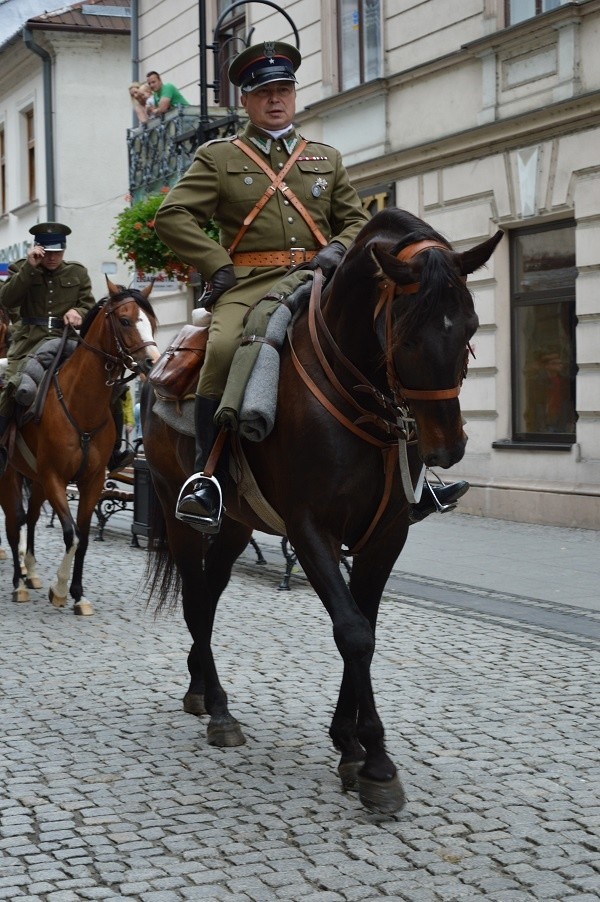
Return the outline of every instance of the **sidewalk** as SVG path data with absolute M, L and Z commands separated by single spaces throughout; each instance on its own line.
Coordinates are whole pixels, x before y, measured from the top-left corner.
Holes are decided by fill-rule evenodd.
M 433 514 L 421 523 L 410 527 L 407 543 L 392 572 L 423 579 L 506 593 L 525 598 L 556 602 L 600 612 L 600 531 L 525 524 L 451 512 L 444 515 Z M 260 546 L 280 546 L 279 538 L 256 532 L 255 537 Z

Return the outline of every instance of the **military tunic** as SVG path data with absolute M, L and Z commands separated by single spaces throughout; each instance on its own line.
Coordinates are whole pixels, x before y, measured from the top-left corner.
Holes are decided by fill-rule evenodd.
M 55 271 L 49 271 L 41 266 L 33 267 L 24 259 L 11 264 L 9 268 L 9 278 L 0 288 L 0 305 L 7 310 L 13 323 L 11 345 L 9 349 L 4 391 L 0 397 L 0 412 L 10 415 L 12 404 L 10 399 L 20 380 L 20 370 L 27 356 L 36 350 L 41 343 L 50 337 L 60 335 L 63 328 L 53 329 L 46 324 L 42 325 L 23 323 L 22 318 L 43 318 L 54 317 L 61 320 L 68 310 L 74 309 L 83 317 L 95 304 L 88 272 L 82 264 L 75 262 L 63 262 Z
M 189 169 L 169 193 L 156 216 L 156 230 L 160 238 L 185 262 L 193 266 L 208 280 L 222 267 L 233 263 L 228 251 L 244 220 L 269 186 L 270 180 L 260 167 L 228 139 L 208 143 L 199 148 Z M 339 152 L 329 145 L 309 142 L 286 176 L 285 182 L 303 204 L 328 242 L 334 239 L 347 248 L 368 219 L 355 190 L 350 183 Z M 206 397 L 221 398 L 233 355 L 241 338 L 243 317 L 250 306 L 270 291 L 289 272 L 286 266 L 236 266 L 235 273 L 238 284 L 220 297 L 214 307 L 205 362 L 202 368 L 198 392 Z M 253 221 L 234 252 L 286 251 L 297 247 L 318 251 L 319 244 L 305 221 L 281 191 L 276 191 Z M 275 174 L 281 170 L 301 138 L 294 129 L 276 140 L 249 122 L 239 138 L 255 151 L 259 151 Z M 203 229 L 212 217 L 221 232 L 219 245 L 207 236 Z

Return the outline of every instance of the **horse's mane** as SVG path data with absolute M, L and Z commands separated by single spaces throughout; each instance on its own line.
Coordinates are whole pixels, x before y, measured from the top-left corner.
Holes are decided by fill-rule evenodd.
M 151 319 L 156 322 L 157 318 L 152 306 L 148 300 L 138 289 L 117 285 L 118 290 L 118 294 L 110 295 L 101 299 L 88 311 L 83 320 L 80 330 L 81 338 L 85 336 L 98 314 L 110 300 L 122 300 L 125 298 L 130 297 L 135 300 L 138 304 Z

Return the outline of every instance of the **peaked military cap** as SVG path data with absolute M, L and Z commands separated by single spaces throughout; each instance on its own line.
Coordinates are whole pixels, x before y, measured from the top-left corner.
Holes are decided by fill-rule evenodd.
M 302 58 L 300 53 L 294 46 L 281 42 L 266 42 L 247 48 L 238 55 L 230 65 L 228 74 L 231 83 L 241 88 L 242 92 L 249 93 L 266 84 L 276 81 L 285 81 L 296 82 L 295 72 L 301 64 Z
M 49 251 L 60 251 L 65 249 L 66 245 L 66 236 L 71 234 L 71 229 L 67 226 L 61 223 L 53 222 L 47 222 L 32 226 L 29 230 L 30 234 L 35 235 L 35 243 L 42 246 Z

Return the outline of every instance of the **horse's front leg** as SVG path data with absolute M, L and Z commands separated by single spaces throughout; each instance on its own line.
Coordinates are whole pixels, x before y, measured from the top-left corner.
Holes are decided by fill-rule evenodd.
M 323 602 L 332 620 L 334 639 L 344 662 L 343 698 L 338 703 L 339 716 L 334 729 L 335 741 L 344 746 L 349 759 L 358 760 L 361 748 L 365 750 L 364 761 L 358 773 L 359 793 L 361 801 L 367 808 L 383 813 L 392 813 L 401 809 L 405 803 L 405 796 L 394 765 L 385 749 L 383 725 L 377 713 L 371 679 L 370 668 L 375 646 L 375 630 L 369 619 L 359 608 L 339 569 L 339 553 L 334 542 L 319 536 L 314 526 L 305 526 L 299 530 L 289 530 L 289 537 L 298 555 L 298 559 L 313 587 Z M 356 704 L 356 730 L 354 734 L 352 723 Z
M 49 588 L 49 598 L 54 607 L 63 607 L 66 603 L 70 576 L 74 558 L 77 549 L 78 539 L 75 523 L 70 510 L 64 487 L 60 485 L 54 486 L 50 485 L 45 487 L 47 498 L 58 518 L 62 529 L 65 552 L 57 570 L 55 581 Z
M 209 542 L 205 537 L 196 542 L 190 541 L 189 527 L 185 526 L 187 541 L 173 543 L 170 533 L 171 548 L 178 548 L 176 559 L 181 578 L 184 618 L 194 642 L 187 660 L 190 673 L 190 686 L 184 700 L 184 709 L 193 713 L 201 713 L 203 707 L 210 717 L 206 732 L 209 744 L 220 747 L 232 747 L 242 745 L 246 741 L 239 723 L 230 713 L 227 694 L 220 682 L 212 650 L 211 640 L 218 601 L 230 578 L 233 564 L 248 543 L 251 533 L 249 528 L 226 518 L 219 534 Z
M 375 635 L 380 601 L 391 570 L 404 544 L 409 525 L 394 522 L 385 535 L 377 535 L 360 554 L 354 558 L 350 581 L 350 591 L 360 610 L 367 618 Z M 330 735 L 335 746 L 341 753 L 338 769 L 344 790 L 360 789 L 364 796 L 370 789 L 365 773 L 360 776 L 364 763 L 365 753 L 357 734 L 358 701 L 350 672 L 345 666 L 337 704 L 330 728 Z
M 84 563 L 89 543 L 89 535 L 92 516 L 104 483 L 104 469 L 79 486 L 79 500 L 77 510 L 77 536 L 78 542 L 74 558 L 73 571 L 69 591 L 74 603 L 73 607 L 74 613 L 78 615 L 89 616 L 94 613 L 92 603 L 84 596 L 83 579 Z

